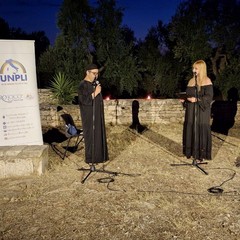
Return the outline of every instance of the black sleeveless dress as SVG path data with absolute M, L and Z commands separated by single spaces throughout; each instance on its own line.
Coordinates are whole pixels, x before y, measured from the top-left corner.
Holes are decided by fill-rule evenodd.
M 192 158 L 203 160 L 201 159 L 211 160 L 212 143 L 211 134 L 210 120 L 211 114 L 211 104 L 213 97 L 213 85 L 206 85 L 201 87 L 200 91 L 198 91 L 198 97 L 199 101 L 196 103 L 192 103 L 188 101 L 185 102 L 186 109 L 183 130 L 183 154 L 188 158 L 194 157 Z M 195 86 L 187 86 L 186 92 L 188 97 L 195 97 Z

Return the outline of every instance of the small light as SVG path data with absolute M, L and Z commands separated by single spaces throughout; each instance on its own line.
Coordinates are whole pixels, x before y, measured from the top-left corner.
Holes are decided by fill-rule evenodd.
M 108 96 L 107 95 L 106 100 L 110 100 L 110 97 Z
M 151 99 L 151 96 L 149 95 L 148 94 L 147 99 Z

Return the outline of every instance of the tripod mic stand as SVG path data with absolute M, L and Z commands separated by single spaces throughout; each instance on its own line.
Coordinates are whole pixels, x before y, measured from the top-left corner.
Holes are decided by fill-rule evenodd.
M 205 174 L 208 175 L 208 174 L 204 169 L 200 167 L 200 165 L 205 164 L 207 164 L 207 162 L 198 162 L 197 159 L 197 146 L 199 135 L 200 135 L 198 127 L 199 115 L 199 98 L 198 91 L 197 78 L 197 74 L 198 73 L 194 72 L 195 82 L 195 95 L 196 101 L 194 104 L 194 155 L 193 159 L 192 164 L 187 163 L 185 164 L 171 164 L 171 166 L 190 166 L 188 165 L 193 166 L 197 168 Z
M 95 92 L 97 85 L 98 87 L 99 83 L 96 79 L 92 82 L 93 88 L 93 99 L 92 118 L 92 150 L 91 163 L 89 164 L 90 168 L 89 169 L 81 168 L 77 170 L 82 171 L 89 171 L 89 172 L 84 178 L 81 182 L 82 183 L 84 183 L 88 178 L 91 174 L 93 172 L 98 172 L 111 174 L 115 176 L 119 174 L 117 172 L 107 171 L 103 169 L 102 170 L 96 169 L 95 164 L 95 120 L 96 102 L 95 104 L 96 98 Z M 101 110 L 101 121 L 104 121 L 103 113 Z M 105 139 L 103 140 L 104 144 L 103 144 L 105 154 Z M 102 103 L 102 98 L 101 93 L 99 93 L 101 98 L 101 105 Z M 103 129 L 103 124 L 105 123 L 102 123 L 102 127 Z M 105 157 L 104 155 L 104 159 L 105 161 Z

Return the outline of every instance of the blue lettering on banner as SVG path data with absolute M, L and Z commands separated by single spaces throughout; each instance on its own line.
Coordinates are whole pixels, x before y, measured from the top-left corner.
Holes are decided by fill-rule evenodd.
M 0 74 L 0 82 L 16 82 L 23 81 L 27 81 L 27 74 L 18 74 L 8 75 Z

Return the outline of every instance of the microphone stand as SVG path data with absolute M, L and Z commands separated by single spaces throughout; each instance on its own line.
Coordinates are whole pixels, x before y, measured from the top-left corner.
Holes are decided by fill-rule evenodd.
M 197 139 L 200 134 L 199 135 L 199 130 L 196 128 L 198 128 L 197 123 L 198 125 L 197 119 L 199 122 L 199 100 L 198 89 L 197 80 L 197 76 L 196 72 L 194 72 L 195 82 L 195 95 L 196 101 L 194 104 L 194 157 L 192 163 L 192 164 L 187 163 L 185 164 L 171 164 L 171 166 L 190 166 L 188 165 L 193 166 L 197 168 L 205 174 L 208 175 L 208 173 L 202 168 L 198 165 L 204 164 L 207 164 L 207 162 L 197 162 Z
M 199 122 L 199 98 L 198 91 L 197 76 L 196 72 L 194 73 L 195 79 L 195 94 L 196 102 L 194 104 L 194 111 L 195 115 L 194 122 L 194 156 L 193 160 L 192 165 L 196 167 L 200 170 L 205 174 L 208 175 L 208 173 L 202 168 L 198 165 L 204 164 L 207 164 L 207 162 L 197 162 L 197 138 L 200 134 L 199 133 L 199 129 L 197 129 L 198 127 L 197 122 L 198 124 L 197 119 Z
M 92 119 L 93 123 L 92 124 L 92 157 L 90 165 L 89 163 L 90 168 L 89 169 L 81 168 L 77 170 L 82 171 L 89 171 L 89 172 L 84 178 L 81 182 L 82 184 L 85 182 L 92 172 L 99 172 L 111 174 L 115 176 L 119 175 L 118 174 L 117 172 L 107 171 L 103 169 L 104 170 L 100 170 L 96 169 L 94 162 L 95 164 L 95 96 L 96 98 L 95 92 L 96 88 L 99 83 L 95 78 L 92 84 L 93 84 L 93 104 Z M 101 116 L 103 120 L 103 114 L 101 111 Z M 100 92 L 99 94 L 101 94 Z M 104 124 L 103 122 L 102 124 Z

